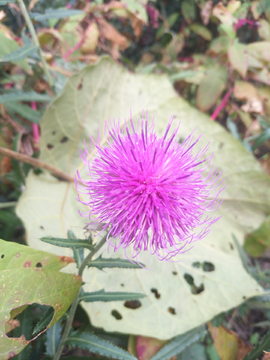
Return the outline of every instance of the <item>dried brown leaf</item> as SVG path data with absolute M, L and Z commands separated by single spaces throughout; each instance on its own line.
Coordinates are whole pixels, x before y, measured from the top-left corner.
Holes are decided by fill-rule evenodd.
M 143 22 L 140 18 L 133 14 L 130 14 L 130 17 L 131 25 L 133 29 L 134 34 L 137 41 L 138 41 L 142 34 L 143 26 Z
M 116 29 L 103 18 L 99 18 L 98 21 L 98 23 L 101 35 L 102 36 L 106 39 L 119 46 L 121 50 L 125 50 L 126 49 L 128 45 L 127 38 L 119 33 Z

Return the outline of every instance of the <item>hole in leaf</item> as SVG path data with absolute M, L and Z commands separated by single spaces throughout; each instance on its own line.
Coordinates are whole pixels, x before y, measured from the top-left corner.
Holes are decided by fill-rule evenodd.
M 176 313 L 175 309 L 173 307 L 169 307 L 168 310 L 168 312 L 172 314 L 173 315 L 177 314 Z
M 177 272 L 175 271 L 172 272 L 173 275 L 177 275 Z
M 49 150 L 53 148 L 54 146 L 51 144 L 47 144 L 47 147 Z
M 13 309 L 10 313 L 10 317 L 11 319 L 6 322 L 5 326 L 5 330 L 8 337 L 13 338 L 18 338 L 24 335 L 26 340 L 30 340 L 35 337 L 35 334 L 38 334 L 48 326 L 52 319 L 54 314 L 54 309 L 52 306 L 42 305 L 34 303 L 30 305 L 24 305 L 18 308 Z M 31 326 L 28 325 L 31 323 Z M 30 318 L 31 320 L 29 324 Z
M 113 318 L 114 316 L 116 320 L 121 320 L 122 319 L 122 315 L 116 310 L 112 310 L 111 315 L 112 313 Z
M 158 299 L 161 297 L 161 296 L 157 289 L 153 288 L 151 290 L 152 294 L 153 292 L 157 300 Z
M 191 293 L 195 295 L 200 294 L 203 290 L 204 292 L 204 286 L 205 285 L 201 284 L 198 286 L 197 287 L 194 283 L 194 280 L 192 276 L 189 274 L 184 274 L 184 278 L 186 281 L 190 286 Z
M 65 135 L 60 141 L 62 143 L 64 143 L 68 141 L 68 139 Z
M 141 307 L 142 304 L 141 303 L 139 300 L 127 300 L 126 302 L 125 300 L 124 306 L 127 308 L 133 309 L 137 309 L 137 308 Z
M 41 268 L 42 267 L 42 263 L 38 262 L 36 265 L 37 268 Z
M 203 271 L 208 272 L 214 271 L 215 269 L 214 263 L 213 265 L 211 262 L 203 262 L 202 267 Z
M 5 256 L 3 253 L 1 256 L 1 258 L 2 260 Z

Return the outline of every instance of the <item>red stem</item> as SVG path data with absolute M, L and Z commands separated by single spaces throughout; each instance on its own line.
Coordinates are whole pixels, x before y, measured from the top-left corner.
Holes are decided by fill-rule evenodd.
M 39 144 L 39 128 L 38 124 L 33 123 L 32 126 L 32 130 L 34 138 L 35 144 L 36 145 L 38 146 Z M 33 110 L 37 110 L 36 102 L 31 102 L 31 107 Z M 38 151 L 38 147 L 34 147 L 34 150 L 37 151 Z
M 211 118 L 214 122 L 215 120 L 224 107 L 226 106 L 227 102 L 228 101 L 233 90 L 233 88 L 229 89 L 228 91 L 223 98 L 220 103 L 217 107 L 213 113 L 211 117 Z
M 79 49 L 85 40 L 86 34 L 87 34 L 88 26 L 83 34 L 81 39 L 73 48 L 68 50 L 63 56 L 63 57 L 66 61 L 68 57 L 78 49 Z

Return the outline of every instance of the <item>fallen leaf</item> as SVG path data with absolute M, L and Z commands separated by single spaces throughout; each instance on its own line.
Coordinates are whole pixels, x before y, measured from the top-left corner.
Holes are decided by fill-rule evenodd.
M 241 5 L 241 1 L 234 0 L 230 0 L 227 4 L 227 10 L 232 14 L 233 14 L 239 9 Z
M 140 18 L 133 14 L 130 14 L 130 17 L 131 25 L 133 29 L 134 34 L 137 41 L 138 41 L 142 34 L 143 26 L 143 22 Z
M 251 348 L 250 346 L 245 344 L 242 340 L 235 332 L 228 329 L 222 326 L 218 327 L 214 327 L 211 323 L 208 323 L 208 327 L 210 332 L 213 339 L 215 348 L 221 360 L 242 360 L 247 353 L 250 352 Z
M 107 40 L 111 42 L 111 53 L 114 59 L 116 59 L 119 57 L 119 53 L 118 48 L 120 47 L 121 50 L 125 50 L 127 48 L 128 44 L 127 38 L 119 33 L 114 27 L 103 18 L 98 18 L 97 20 L 99 25 L 100 35 L 106 39 Z
M 241 108 L 244 112 L 254 113 L 263 114 L 264 112 L 263 104 L 262 101 L 257 98 L 252 98 L 248 100 L 246 104 L 242 105 Z
M 239 43 L 237 39 L 235 39 L 232 45 L 229 47 L 228 52 L 228 57 L 231 64 L 234 69 L 244 78 L 246 77 L 248 67 L 248 63 L 247 50 L 245 45 L 240 43 Z
M 267 20 L 263 19 L 259 20 L 259 22 L 260 25 L 258 29 L 258 33 L 261 38 L 267 41 L 270 41 L 270 24 Z
M 264 354 L 263 360 L 270 360 L 270 352 L 264 351 L 263 350 Z
M 222 3 L 223 2 L 220 2 L 216 5 L 215 5 L 212 12 L 213 16 L 217 17 L 221 22 L 223 24 L 229 24 L 231 25 L 237 22 L 237 20 L 232 14 Z
M 91 54 L 95 52 L 98 43 L 99 35 L 99 29 L 97 24 L 95 23 L 91 23 L 85 32 L 85 39 L 80 49 L 83 54 Z
M 160 340 L 154 338 L 142 336 L 137 336 L 136 347 L 136 349 L 138 360 L 148 360 L 152 358 L 167 342 L 168 341 Z
M 212 10 L 213 2 L 212 0 L 208 1 L 206 1 L 200 12 L 201 18 L 203 22 L 204 25 L 207 25 L 209 22 Z
M 234 91 L 234 95 L 237 99 L 242 100 L 246 100 L 254 98 L 259 97 L 259 95 L 256 88 L 249 82 L 241 81 L 237 81 L 235 82 Z

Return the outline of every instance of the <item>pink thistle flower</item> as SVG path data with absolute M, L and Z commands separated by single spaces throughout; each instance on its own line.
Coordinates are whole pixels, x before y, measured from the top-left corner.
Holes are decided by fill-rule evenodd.
M 168 260 L 179 253 L 186 252 L 185 246 L 203 238 L 209 233 L 211 225 L 220 218 L 204 216 L 205 212 L 215 210 L 222 201 L 217 198 L 221 191 L 220 173 L 212 167 L 203 178 L 203 173 L 211 161 L 212 157 L 204 158 L 210 144 L 193 155 L 193 148 L 200 138 L 195 140 L 192 132 L 181 145 L 175 140 L 178 128 L 168 137 L 173 118 L 170 121 L 163 137 L 158 138 L 154 131 L 154 125 L 148 126 L 147 117 L 139 121 L 136 130 L 131 118 L 131 128 L 126 126 L 121 130 L 119 123 L 114 123 L 109 127 L 106 123 L 106 128 L 110 136 L 110 140 L 106 139 L 107 145 L 103 146 L 100 140 L 95 141 L 91 138 L 96 150 L 96 156 L 92 158 L 85 145 L 85 150 L 80 150 L 80 154 L 91 180 L 83 180 L 77 170 L 75 183 L 78 192 L 89 197 L 86 202 L 77 197 L 81 203 L 89 206 L 90 211 L 80 214 L 88 217 L 92 221 L 95 215 L 98 223 L 103 223 L 102 230 L 108 230 L 107 242 L 116 252 L 121 246 L 125 248 L 132 246 L 134 259 L 141 251 L 149 251 L 157 256 L 159 260 Z

